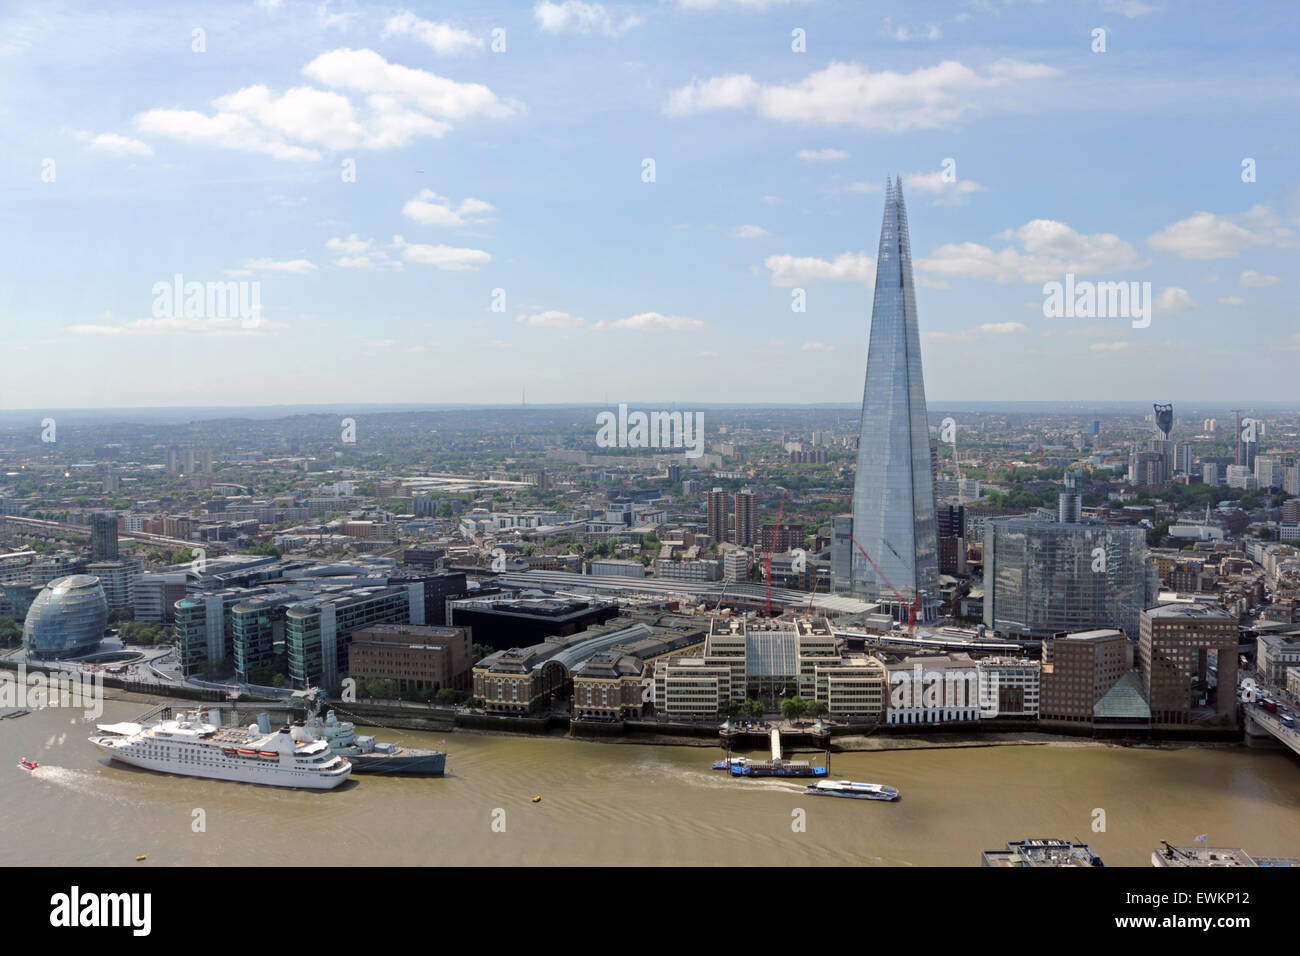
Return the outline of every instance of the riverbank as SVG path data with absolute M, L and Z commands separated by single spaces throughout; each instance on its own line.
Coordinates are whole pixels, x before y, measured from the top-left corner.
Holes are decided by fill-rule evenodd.
M 474 726 L 449 721 L 445 715 L 403 711 L 381 714 L 379 705 L 351 705 L 368 713 L 343 712 L 361 728 L 378 731 L 436 733 L 508 738 L 554 739 L 628 746 L 677 747 L 720 750 L 721 744 L 717 733 L 669 734 L 639 731 L 628 733 L 586 733 L 537 717 L 535 727 L 521 729 L 518 717 L 497 726 L 475 714 Z M 867 734 L 848 734 L 831 737 L 831 753 L 864 753 L 890 751 L 963 749 L 1014 746 L 1040 746 L 1058 748 L 1112 748 L 1174 750 L 1193 748 L 1226 750 L 1247 749 L 1244 741 L 1165 740 L 1157 739 L 1101 739 L 1083 736 L 1024 730 L 963 733 L 948 731 L 904 735 L 893 731 Z M 195 707 L 202 704 L 184 698 L 104 687 L 104 699 L 141 704 L 145 707 L 167 704 Z M 817 753 L 820 749 L 796 744 L 786 747 L 788 753 Z M 764 749 L 756 744 L 735 748 L 738 753 L 760 752 Z M 259 703 L 246 700 L 241 710 L 256 711 Z

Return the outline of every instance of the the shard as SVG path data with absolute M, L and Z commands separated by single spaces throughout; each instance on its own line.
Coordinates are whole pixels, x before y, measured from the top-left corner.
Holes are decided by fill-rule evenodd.
M 879 246 L 852 515 L 853 529 L 852 591 L 867 600 L 912 604 L 920 594 L 922 615 L 928 618 L 938 586 L 937 538 L 934 483 L 907 220 L 900 179 L 886 184 L 885 207 Z

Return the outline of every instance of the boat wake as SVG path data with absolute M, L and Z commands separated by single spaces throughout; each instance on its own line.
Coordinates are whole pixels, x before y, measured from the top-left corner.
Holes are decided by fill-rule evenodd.
M 30 775 L 42 781 L 71 790 L 75 792 L 121 803 L 133 802 L 123 795 L 113 793 L 106 783 L 105 779 L 99 775 L 91 772 L 42 763 L 35 770 L 29 771 Z
M 712 790 L 730 790 L 743 792 L 764 791 L 783 793 L 803 793 L 806 784 L 800 781 L 776 778 L 738 778 L 725 771 L 670 768 L 665 774 L 692 785 Z

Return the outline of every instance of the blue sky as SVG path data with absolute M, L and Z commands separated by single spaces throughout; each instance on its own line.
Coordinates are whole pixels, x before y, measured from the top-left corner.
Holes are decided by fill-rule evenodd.
M 665 0 L 639 3 L 483 2 L 395 5 L 281 1 L 277 3 L 147 4 L 106 13 L 52 3 L 8 3 L 0 15 L 1 147 L 0 405 L 11 408 L 336 402 L 515 402 L 525 387 L 530 402 L 860 401 L 885 176 L 901 174 L 909 210 L 927 389 L 931 401 L 1124 399 L 1287 400 L 1300 397 L 1298 101 L 1295 61 L 1300 12 L 1294 3 L 1252 3 L 1249 17 L 1221 4 L 1167 0 L 989 0 L 943 3 L 824 0 Z M 1148 329 L 1125 319 L 1044 318 L 1042 284 L 1070 273 L 1095 281 L 1150 281 L 1156 302 Z M 157 315 L 154 287 L 180 274 L 187 283 L 258 282 L 261 318 Z M 805 290 L 806 312 L 791 311 L 792 289 Z M 1242 182 L 1244 159 L 1255 160 L 1255 182 Z

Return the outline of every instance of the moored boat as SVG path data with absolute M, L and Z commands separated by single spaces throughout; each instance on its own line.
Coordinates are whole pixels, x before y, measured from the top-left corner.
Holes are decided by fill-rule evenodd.
M 743 764 L 731 764 L 730 773 L 734 776 L 757 777 L 804 777 L 825 776 L 828 769 L 824 766 L 816 766 L 800 761 L 783 760 L 749 761 Z
M 97 725 L 98 734 L 88 738 L 114 760 L 142 768 L 173 774 L 305 789 L 334 789 L 347 780 L 353 768 L 347 759 L 332 753 L 324 741 L 302 742 L 294 740 L 286 727 L 273 733 L 252 725 L 247 728 L 221 728 L 217 722 L 206 722 L 198 711 L 150 725 L 134 722 Z

